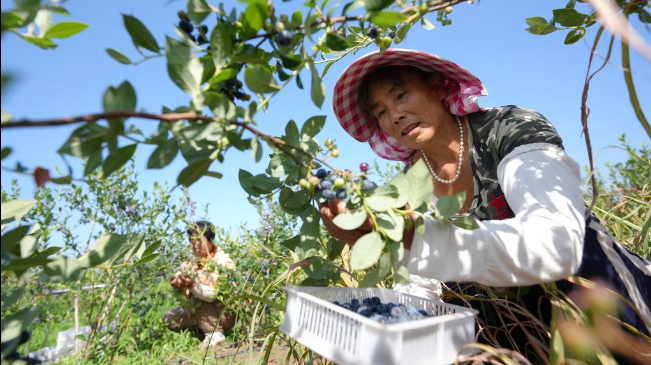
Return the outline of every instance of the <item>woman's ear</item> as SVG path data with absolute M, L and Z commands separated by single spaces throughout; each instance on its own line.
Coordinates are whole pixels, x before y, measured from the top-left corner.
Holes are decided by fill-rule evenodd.
M 443 100 L 446 96 L 445 87 L 445 81 L 441 76 L 433 73 L 429 79 L 429 84 L 435 92 L 439 99 L 439 100 Z

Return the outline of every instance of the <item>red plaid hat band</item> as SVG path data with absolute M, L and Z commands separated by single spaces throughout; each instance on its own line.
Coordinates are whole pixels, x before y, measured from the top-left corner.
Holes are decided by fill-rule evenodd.
M 336 117 L 346 132 L 358 141 L 368 142 L 375 153 L 384 159 L 402 161 L 408 161 L 413 151 L 400 143 L 380 129 L 376 119 L 369 121 L 357 99 L 358 89 L 366 75 L 378 68 L 390 65 L 407 65 L 417 67 L 425 71 L 435 72 L 445 77 L 447 95 L 444 100 L 444 104 L 449 110 L 451 114 L 461 116 L 481 110 L 477 102 L 478 97 L 487 95 L 487 92 L 478 78 L 468 71 L 456 64 L 432 54 L 415 50 L 389 48 L 383 53 L 376 51 L 363 56 L 356 60 L 342 73 L 334 87 L 333 106 Z

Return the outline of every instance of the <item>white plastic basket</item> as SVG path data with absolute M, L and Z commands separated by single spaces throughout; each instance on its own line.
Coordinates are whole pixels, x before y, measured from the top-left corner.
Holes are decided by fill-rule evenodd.
M 458 352 L 463 345 L 474 342 L 475 332 L 474 317 L 479 313 L 475 310 L 402 293 L 390 289 L 370 288 L 332 288 L 287 286 L 286 290 L 288 297 L 285 318 L 280 330 L 300 343 L 339 365 L 416 365 L 425 364 L 429 365 L 453 363 L 459 354 L 462 358 L 472 354 L 476 351 L 468 348 Z M 349 302 L 354 298 L 361 299 L 378 296 L 383 303 L 392 303 L 410 305 L 426 311 L 432 316 L 424 319 L 394 324 L 382 324 L 332 303 L 335 299 L 341 303 Z

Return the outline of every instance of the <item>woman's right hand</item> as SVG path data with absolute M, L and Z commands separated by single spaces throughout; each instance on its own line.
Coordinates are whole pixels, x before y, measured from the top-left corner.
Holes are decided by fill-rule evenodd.
M 373 225 L 372 221 L 370 217 L 358 228 L 354 230 L 345 230 L 335 225 L 333 220 L 337 215 L 345 213 L 347 211 L 345 201 L 334 199 L 320 204 L 320 213 L 325 226 L 331 236 L 349 244 L 354 245 L 358 239 L 372 231 Z M 414 224 L 412 224 L 410 228 L 405 230 L 403 234 L 403 243 L 406 249 L 410 249 L 414 234 Z
M 194 285 L 194 280 L 188 276 L 186 275 L 178 275 L 173 278 L 172 278 L 170 284 L 171 282 L 172 287 L 178 290 L 187 289 L 191 289 Z
M 335 225 L 333 220 L 337 215 L 345 213 L 347 211 L 346 206 L 346 202 L 338 199 L 334 199 L 320 204 L 320 214 L 326 228 L 332 237 L 352 245 L 360 238 L 371 231 L 373 226 L 370 217 L 358 228 L 354 230 L 345 230 Z

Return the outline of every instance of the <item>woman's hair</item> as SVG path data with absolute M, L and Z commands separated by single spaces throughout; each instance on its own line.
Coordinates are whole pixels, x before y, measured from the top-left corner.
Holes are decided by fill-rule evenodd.
M 205 237 L 212 242 L 215 238 L 215 234 L 213 226 L 210 222 L 206 221 L 197 221 L 194 223 L 194 227 L 188 228 L 187 232 L 190 237 L 197 234 L 201 234 Z
M 442 75 L 432 72 L 423 70 L 415 66 L 403 65 L 392 65 L 390 66 L 382 67 L 375 70 L 366 75 L 358 91 L 357 99 L 361 106 L 368 120 L 374 119 L 370 105 L 369 95 L 372 88 L 382 82 L 388 81 L 398 85 L 406 83 L 402 77 L 406 73 L 412 73 L 416 75 L 423 81 L 428 82 L 435 79 L 441 86 L 445 85 L 445 81 Z

